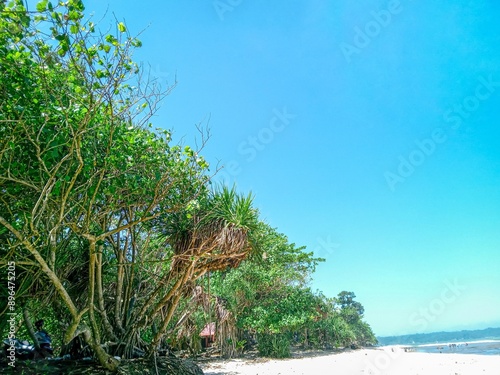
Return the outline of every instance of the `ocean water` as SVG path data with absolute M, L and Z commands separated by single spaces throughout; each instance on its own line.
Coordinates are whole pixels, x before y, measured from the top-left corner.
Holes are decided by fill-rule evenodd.
M 486 340 L 482 341 L 479 341 L 447 343 L 440 343 L 420 345 L 415 346 L 416 352 L 435 353 L 451 353 L 485 355 L 500 355 L 500 340 Z

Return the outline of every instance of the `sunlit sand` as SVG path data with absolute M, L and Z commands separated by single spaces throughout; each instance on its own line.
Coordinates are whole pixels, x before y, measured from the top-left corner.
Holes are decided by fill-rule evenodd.
M 205 375 L 285 375 L 289 374 L 300 375 L 336 374 L 343 375 L 481 375 L 500 375 L 500 355 L 446 354 L 434 354 L 411 352 L 405 352 L 402 347 L 393 346 L 373 349 L 366 349 L 299 358 L 280 360 L 272 360 L 262 361 L 262 359 L 252 360 L 239 359 L 213 362 L 202 365 Z

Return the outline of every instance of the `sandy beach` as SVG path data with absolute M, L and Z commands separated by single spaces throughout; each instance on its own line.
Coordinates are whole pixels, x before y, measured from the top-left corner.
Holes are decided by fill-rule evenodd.
M 406 352 L 400 347 L 385 347 L 373 349 L 364 349 L 345 352 L 310 356 L 281 360 L 272 360 L 258 359 L 254 360 L 238 359 L 201 364 L 205 375 L 286 375 L 290 374 L 299 375 L 335 374 L 344 375 L 495 375 L 500 375 L 500 356 L 494 356 L 463 354 L 434 354 L 410 352 Z

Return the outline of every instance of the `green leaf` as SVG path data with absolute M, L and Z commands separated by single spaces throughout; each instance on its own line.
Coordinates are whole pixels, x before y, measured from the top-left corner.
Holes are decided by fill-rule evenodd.
M 117 26 L 118 26 L 118 30 L 122 33 L 126 31 L 126 27 L 125 27 L 124 23 L 120 22 Z
M 111 44 L 116 46 L 118 45 L 118 41 L 113 35 L 109 34 L 105 37 L 106 42 L 110 43 Z
M 54 196 L 58 196 L 60 195 L 61 187 L 61 181 L 57 181 L 55 184 L 52 193 L 53 191 Z
M 44 1 L 40 1 L 36 6 L 36 8 L 38 12 L 42 12 L 46 10 L 47 8 L 47 6 L 48 0 L 42 0 Z
M 135 47 L 140 48 L 142 45 L 142 43 L 139 39 L 135 38 L 131 40 L 131 45 Z
M 85 9 L 85 7 L 82 1 L 80 0 L 70 0 L 69 2 L 70 6 L 79 11 L 84 11 Z
M 96 77 L 100 79 L 100 78 L 104 78 L 106 75 L 104 71 L 102 70 L 97 70 L 96 73 Z
M 69 12 L 68 17 L 70 20 L 75 21 L 76 21 L 83 17 L 83 14 L 77 11 L 73 10 Z

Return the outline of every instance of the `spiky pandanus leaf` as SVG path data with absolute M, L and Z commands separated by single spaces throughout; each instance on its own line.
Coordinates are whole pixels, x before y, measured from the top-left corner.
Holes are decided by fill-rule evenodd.
M 221 187 L 199 203 L 200 209 L 190 216 L 191 220 L 188 228 L 185 224 L 185 220 L 179 220 L 179 232 L 172 231 L 169 237 L 176 254 L 172 267 L 181 269 L 183 264 L 192 261 L 194 257 L 200 258 L 203 270 L 210 271 L 238 266 L 241 261 L 246 258 L 253 248 L 251 233 L 258 228 L 258 213 L 252 206 L 253 198 L 250 194 L 246 196 L 238 195 L 234 188 Z

